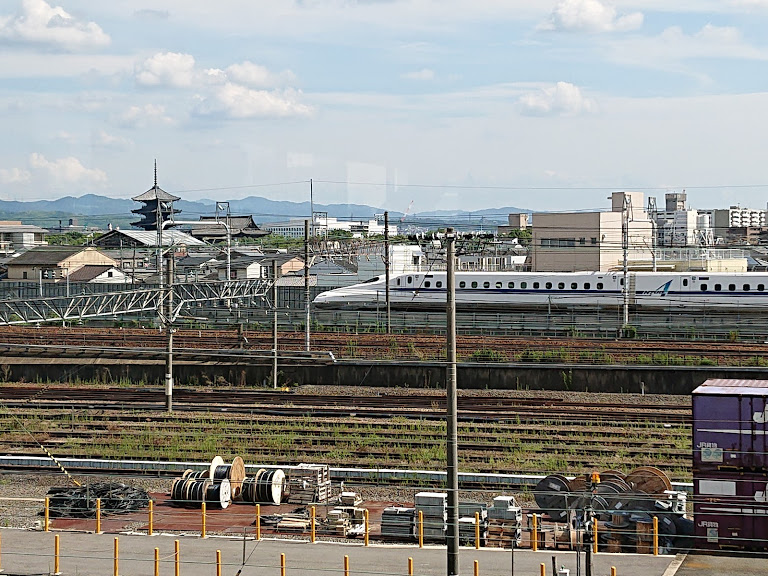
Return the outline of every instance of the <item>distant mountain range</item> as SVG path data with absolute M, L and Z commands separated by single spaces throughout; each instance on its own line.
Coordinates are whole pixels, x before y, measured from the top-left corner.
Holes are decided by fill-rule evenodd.
M 89 194 L 78 197 L 69 196 L 53 200 L 42 200 L 25 202 L 0 200 L 0 219 L 11 220 L 21 220 L 26 224 L 34 224 L 49 228 L 66 227 L 71 219 L 84 226 L 105 228 L 110 224 L 126 228 L 138 218 L 130 211 L 140 207 L 140 203 L 127 199 L 120 199 Z M 310 216 L 310 202 L 277 201 L 256 196 L 229 201 L 230 214 L 235 215 L 251 215 L 258 224 Z M 437 227 L 457 222 L 464 225 L 468 223 L 503 224 L 507 222 L 506 214 L 529 211 L 514 207 L 501 207 L 470 212 L 442 210 L 409 214 L 402 223 L 418 226 Z M 328 216 L 341 219 L 356 218 L 371 218 L 384 211 L 380 208 L 356 204 L 314 204 L 314 211 L 327 212 Z M 214 215 L 216 211 L 216 201 L 205 199 L 198 201 L 180 200 L 173 205 L 182 211 L 178 218 L 196 220 L 202 215 Z M 398 224 L 403 216 L 403 212 L 390 212 L 390 221 Z

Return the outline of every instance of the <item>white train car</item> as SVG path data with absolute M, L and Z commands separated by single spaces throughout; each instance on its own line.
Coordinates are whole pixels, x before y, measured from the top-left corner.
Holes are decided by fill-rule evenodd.
M 554 306 L 619 306 L 624 302 L 624 278 L 621 272 L 536 273 L 532 272 L 466 272 L 456 271 L 456 308 L 491 310 Z M 627 296 L 630 306 L 640 308 L 665 308 L 698 309 L 707 308 L 755 310 L 768 308 L 768 273 L 691 273 L 669 272 L 630 272 L 628 276 Z M 390 278 L 390 306 L 394 309 L 431 310 L 444 309 L 446 302 L 446 272 L 400 274 Z M 376 277 L 366 282 L 321 293 L 313 301 L 318 308 L 374 308 L 385 306 L 386 290 L 384 277 Z

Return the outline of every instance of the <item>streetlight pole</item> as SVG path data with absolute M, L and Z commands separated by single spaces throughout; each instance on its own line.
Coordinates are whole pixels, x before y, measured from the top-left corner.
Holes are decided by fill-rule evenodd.
M 447 485 L 448 489 L 447 500 L 448 509 L 447 558 L 447 570 L 448 576 L 457 576 L 459 572 L 458 472 L 457 392 L 456 319 L 454 254 L 456 249 L 454 245 L 456 237 L 452 228 L 448 228 L 446 232 L 447 286 L 447 357 L 448 365 L 446 381 L 447 409 Z

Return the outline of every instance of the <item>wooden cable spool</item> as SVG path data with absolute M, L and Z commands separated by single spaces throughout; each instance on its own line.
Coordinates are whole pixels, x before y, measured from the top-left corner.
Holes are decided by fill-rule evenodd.
M 211 482 L 205 489 L 205 501 L 213 507 L 224 509 L 228 507 L 231 502 L 231 485 L 229 480 L 225 478 Z
M 245 467 L 243 459 L 239 456 L 236 456 L 233 460 L 232 464 L 230 468 L 228 478 L 230 482 L 232 495 L 232 499 L 241 499 L 242 485 L 245 478 Z
M 209 468 L 209 473 L 208 477 L 212 480 L 215 479 L 215 471 L 217 467 L 224 465 L 223 459 L 219 456 L 215 456 L 212 460 L 211 464 Z
M 245 479 L 245 467 L 243 459 L 237 455 L 231 464 L 224 464 L 223 461 L 212 469 L 212 480 L 216 481 L 220 481 L 225 479 L 229 480 L 231 486 L 233 498 L 239 498 L 241 493 L 243 480 Z

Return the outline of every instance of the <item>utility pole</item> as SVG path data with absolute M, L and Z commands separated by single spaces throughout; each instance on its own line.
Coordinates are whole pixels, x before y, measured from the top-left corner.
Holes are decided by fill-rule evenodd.
M 172 313 L 173 315 L 173 297 L 174 265 L 172 252 L 169 252 L 169 257 L 167 269 L 167 316 L 165 319 L 165 324 L 167 335 L 167 352 L 165 382 L 166 404 L 167 412 L 173 413 L 173 402 L 172 398 L 173 394 L 173 335 L 174 331 Z
M 656 273 L 657 269 L 656 245 L 657 243 L 657 221 L 658 215 L 655 197 L 648 197 L 648 215 L 652 225 L 652 271 Z
M 386 313 L 386 333 L 391 334 L 390 294 L 390 267 L 389 246 L 388 211 L 384 211 L 384 253 L 385 275 L 385 291 Z
M 305 307 L 305 313 L 306 317 L 305 322 L 305 348 L 308 353 L 310 350 L 310 322 L 311 318 L 310 313 L 310 294 L 309 271 L 309 220 L 305 220 L 304 225 L 304 285 Z
M 631 199 L 625 192 L 623 196 L 622 215 L 622 236 L 623 258 L 623 330 L 629 325 L 629 296 L 628 273 L 628 260 L 629 238 L 629 211 L 631 208 Z
M 446 233 L 447 287 L 447 357 L 448 364 L 446 382 L 447 408 L 447 485 L 448 489 L 447 500 L 448 509 L 447 540 L 447 576 L 458 576 L 459 571 L 458 464 L 457 398 L 456 334 L 455 274 L 454 270 L 455 236 L 453 228 L 447 228 Z
M 278 370 L 278 360 L 277 356 L 278 338 L 278 332 L 277 328 L 278 318 L 277 295 L 277 271 L 278 269 L 276 260 L 272 260 L 272 274 L 273 284 L 272 288 L 273 310 L 273 328 L 272 332 L 273 340 L 273 388 L 277 388 Z

